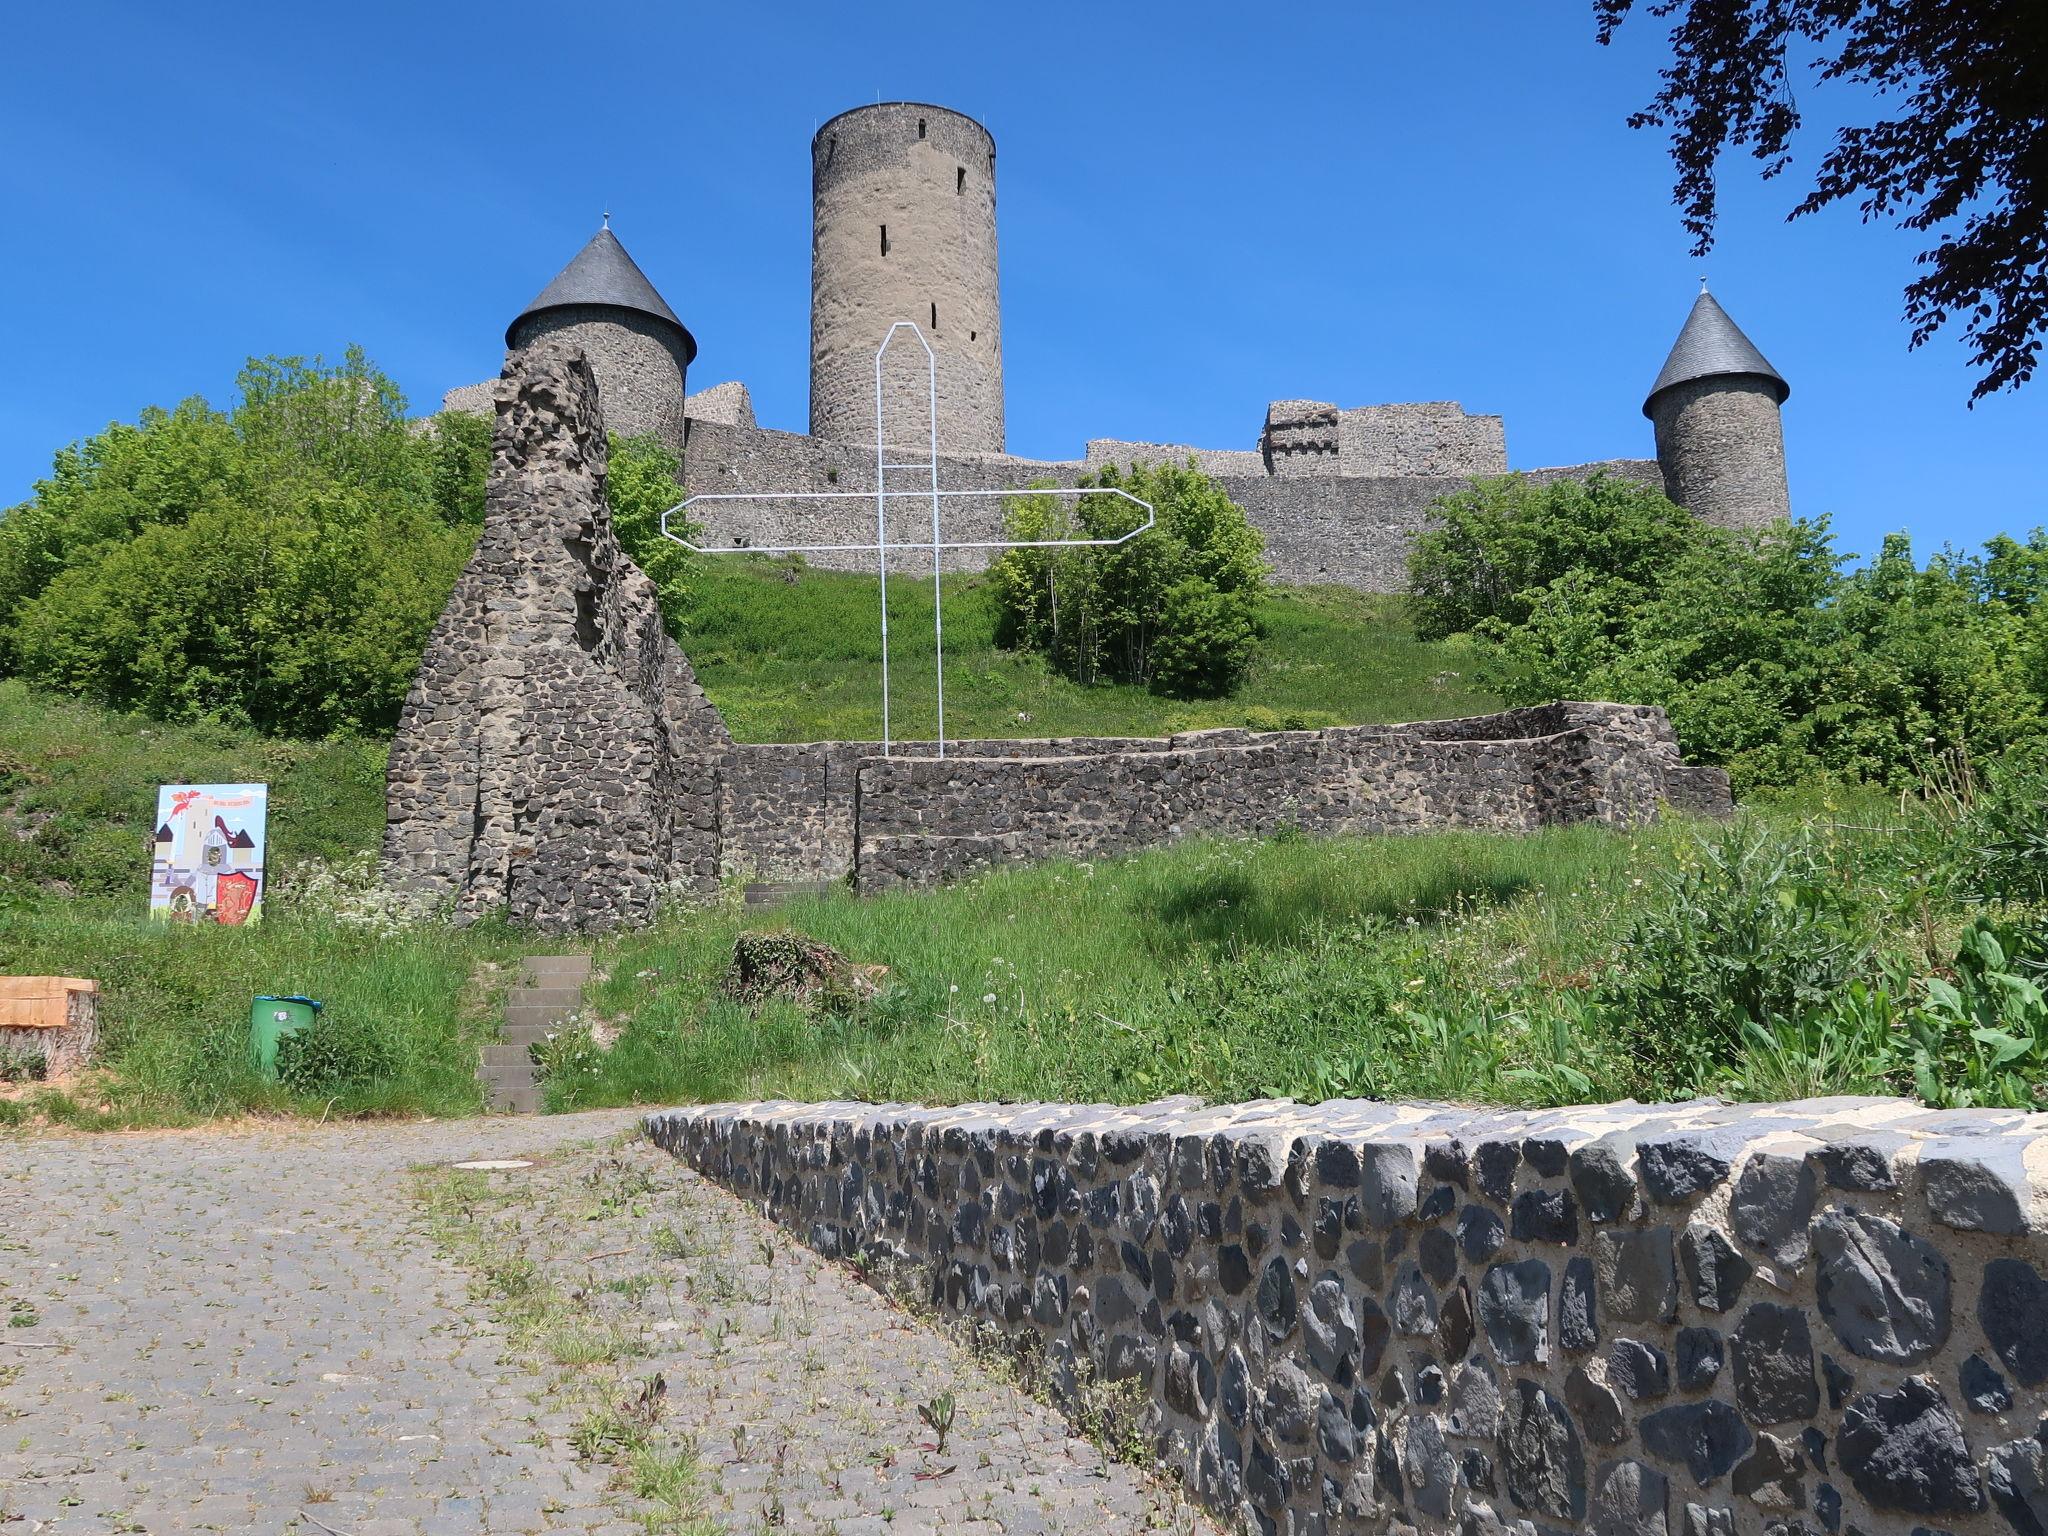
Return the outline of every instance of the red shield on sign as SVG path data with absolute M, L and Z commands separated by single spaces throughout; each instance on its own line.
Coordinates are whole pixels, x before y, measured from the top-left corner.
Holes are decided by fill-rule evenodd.
M 258 891 L 258 881 L 247 873 L 233 872 L 219 877 L 216 884 L 216 900 L 215 921 L 227 925 L 242 925 L 252 911 Z

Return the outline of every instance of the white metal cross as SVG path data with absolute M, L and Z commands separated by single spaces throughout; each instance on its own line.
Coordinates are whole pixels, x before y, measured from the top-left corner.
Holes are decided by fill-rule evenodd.
M 914 322 L 898 321 L 890 327 L 875 355 L 876 429 L 875 542 L 708 547 L 696 544 L 669 529 L 670 518 L 707 503 L 826 501 L 868 498 L 866 491 L 709 493 L 692 496 L 661 514 L 661 534 L 695 553 L 711 555 L 875 552 L 880 583 L 881 672 L 884 756 L 891 755 L 889 659 L 887 506 L 890 499 L 930 499 L 931 539 L 929 546 L 899 541 L 897 548 L 929 548 L 932 563 L 937 679 L 937 756 L 945 756 L 943 610 L 940 583 L 943 551 L 1026 548 L 1105 547 L 1123 545 L 1156 525 L 1153 505 L 1115 486 L 942 490 L 939 485 L 938 406 L 935 353 Z M 940 502 L 947 499 L 1025 496 L 1079 497 L 1101 495 L 1118 497 L 1143 510 L 1143 523 L 1115 538 L 947 540 L 942 536 Z M 924 350 L 930 411 L 929 460 L 889 463 L 884 412 L 884 360 L 899 332 L 908 332 Z M 929 471 L 928 489 L 889 490 L 887 476 L 891 472 Z

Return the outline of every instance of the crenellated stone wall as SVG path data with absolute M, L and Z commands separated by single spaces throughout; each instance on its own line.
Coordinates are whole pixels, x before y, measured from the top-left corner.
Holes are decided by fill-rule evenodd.
M 1157 1452 L 1210 1505 L 1263 1533 L 1500 1536 L 2039 1536 L 2048 1525 L 2048 1117 L 2007 1111 L 1941 1112 L 1890 1099 L 1822 1099 L 1774 1106 L 1697 1102 L 1513 1112 L 1429 1104 L 1168 1101 L 1148 1106 L 757 1104 L 674 1110 L 647 1118 L 652 1139 L 829 1254 L 905 1267 L 941 1313 L 1003 1335 L 1069 1399 L 1102 1382 L 1138 1390 Z

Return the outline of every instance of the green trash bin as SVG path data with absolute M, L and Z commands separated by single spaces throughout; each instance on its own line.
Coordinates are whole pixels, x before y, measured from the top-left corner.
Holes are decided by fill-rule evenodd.
M 303 996 L 257 996 L 252 1003 L 250 1026 L 251 1051 L 258 1069 L 264 1076 L 275 1077 L 279 1041 L 284 1036 L 312 1026 L 324 1005 L 320 1002 Z

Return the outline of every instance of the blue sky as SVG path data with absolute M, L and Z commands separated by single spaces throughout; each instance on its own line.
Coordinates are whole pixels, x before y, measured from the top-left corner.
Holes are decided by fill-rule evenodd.
M 1924 548 L 2048 522 L 2040 475 L 2048 383 L 1965 410 L 1970 373 L 1952 340 L 1909 354 L 1899 298 L 1920 241 L 1842 211 L 1786 225 L 1804 180 L 1760 184 L 1746 161 L 1727 171 L 1721 246 L 1704 264 L 1686 254 L 1661 137 L 1623 122 L 1651 93 L 1664 39 L 1649 17 L 1600 50 L 1586 0 L 1375 1 L 1315 11 L 1201 3 L 973 5 L 402 4 L 364 0 L 354 6 L 80 4 L 17 9 L 0 52 L 0 405 L 0 506 L 25 494 L 57 445 L 193 392 L 224 403 L 245 354 L 328 352 L 360 341 L 418 405 L 497 370 L 503 326 L 594 231 L 601 210 L 701 343 L 691 386 L 744 379 L 763 424 L 801 430 L 806 416 L 810 135 L 823 117 L 878 97 L 938 101 L 982 118 L 997 137 L 1010 446 L 1021 454 L 1068 458 L 1091 436 L 1251 447 L 1268 398 L 1311 396 L 1349 405 L 1443 397 L 1505 416 L 1512 464 L 1529 467 L 1651 452 L 1640 403 L 1706 271 L 1716 294 L 1794 386 L 1785 417 L 1795 510 L 1832 514 L 1848 550 L 1904 529 Z M 1856 105 L 1819 90 L 1802 101 L 1821 124 Z

